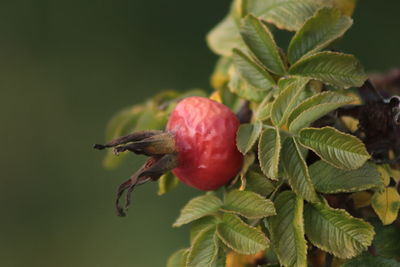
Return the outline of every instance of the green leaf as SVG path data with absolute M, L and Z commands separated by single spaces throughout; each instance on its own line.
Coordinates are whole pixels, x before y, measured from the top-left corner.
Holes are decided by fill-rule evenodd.
M 305 204 L 304 221 L 306 235 L 313 245 L 342 259 L 349 259 L 359 254 L 367 249 L 371 244 L 373 239 L 374 233 L 373 227 L 368 223 L 360 219 L 352 217 L 344 210 L 330 208 L 326 203 L 316 203 L 314 204 Z
M 252 0 L 251 3 L 251 7 L 248 13 L 253 13 L 270 23 L 273 24 L 280 29 L 285 29 L 291 31 L 295 31 L 301 28 L 305 21 L 311 16 L 319 9 L 330 4 L 330 1 L 312 0 L 267 0 Z
M 377 254 L 387 258 L 394 258 L 400 261 L 400 242 L 397 241 L 400 240 L 400 228 L 394 224 L 383 226 L 377 219 L 372 222 L 375 229 L 376 233 L 375 237 L 373 241 L 373 245 L 376 250 Z
M 350 103 L 355 100 L 351 97 L 332 92 L 324 92 L 313 96 L 306 99 L 295 108 L 289 116 L 288 120 L 289 128 L 290 132 L 297 133 L 301 129 L 308 126 L 313 122 L 318 119 L 322 117 L 332 111 L 340 107 Z
M 297 78 L 285 87 L 282 88 L 282 90 L 274 102 L 272 106 L 271 113 L 271 118 L 273 123 L 277 126 L 281 126 L 286 123 L 287 118 L 292 110 L 298 103 L 299 96 L 302 91 L 308 82 L 309 80 L 306 78 Z
M 352 55 L 333 52 L 320 52 L 303 58 L 292 65 L 289 71 L 290 75 L 296 75 L 321 81 L 325 83 L 339 88 L 360 87 L 367 78 L 363 68 L 359 61 Z
M 363 143 L 355 137 L 351 135 L 343 133 L 331 127 L 325 127 L 321 128 L 306 128 L 300 131 L 299 140 L 303 146 L 312 150 L 325 161 L 335 167 L 350 170 L 360 168 L 370 157 Z
M 268 90 L 257 88 L 251 85 L 243 79 L 240 76 L 236 71 L 234 71 L 231 76 L 231 78 L 228 85 L 230 90 L 234 93 L 238 95 L 238 96 L 247 100 L 256 102 L 260 102 L 267 96 L 268 92 Z
M 263 232 L 256 228 L 248 225 L 243 222 L 240 218 L 235 215 L 225 213 L 223 216 L 223 222 L 217 226 L 217 234 L 226 246 L 241 254 L 254 254 L 262 250 L 266 249 L 269 245 L 269 241 Z
M 264 174 L 269 178 L 274 180 L 278 179 L 279 171 L 279 162 L 281 146 L 281 141 L 280 136 L 279 129 L 275 127 L 276 128 L 268 128 L 264 130 L 260 138 L 258 148 L 258 155 L 260 163 L 261 168 Z
M 220 221 L 220 219 L 216 216 L 205 216 L 193 222 L 192 222 L 190 230 L 190 239 L 192 244 L 196 238 L 198 234 L 207 228 L 214 228 L 214 230 L 216 226 Z
M 395 260 L 391 259 L 389 259 L 379 256 L 374 256 L 370 254 L 365 253 L 361 255 L 360 256 L 350 260 L 341 265 L 341 267 L 365 267 L 369 266 L 390 267 L 400 267 L 400 263 Z
M 222 211 L 233 213 L 243 216 L 249 219 L 256 219 L 263 218 L 269 216 L 275 215 L 275 209 L 272 201 L 260 195 L 253 192 L 248 191 L 232 190 L 225 195 L 224 204 L 222 208 Z
M 307 250 L 306 241 L 304 236 L 303 213 L 303 200 L 290 191 L 284 191 L 278 195 L 275 201 L 276 211 L 277 209 L 277 215 L 270 218 L 268 220 L 270 228 L 271 239 L 274 250 L 278 257 L 280 263 L 284 266 L 307 266 Z
M 319 192 L 328 194 L 346 192 L 357 192 L 381 186 L 382 184 L 379 173 L 373 164 L 367 163 L 358 169 L 354 170 L 344 170 L 336 168 L 322 161 L 317 161 L 309 167 L 311 177 L 316 190 Z
M 191 267 L 211 267 L 217 257 L 218 251 L 218 239 L 216 233 L 216 229 L 212 227 L 204 230 L 199 233 L 196 237 L 193 243 L 189 253 L 187 261 L 187 265 Z
M 269 119 L 271 115 L 272 104 L 271 100 L 273 93 L 271 90 L 264 98 L 255 111 L 255 117 L 256 119 L 261 121 L 265 121 Z
M 167 174 L 162 175 L 158 181 L 158 195 L 163 195 L 167 193 L 175 188 L 179 185 L 179 179 L 174 176 L 171 172 L 165 173 Z
M 177 251 L 170 256 L 167 262 L 167 267 L 186 267 L 187 258 L 189 253 L 189 249 L 181 249 Z
M 259 120 L 254 123 L 248 124 L 241 124 L 238 130 L 236 140 L 237 146 L 239 150 L 242 154 L 245 154 L 249 152 L 252 148 L 258 139 L 261 133 L 262 129 L 262 124 Z
M 287 138 L 283 144 L 282 153 L 282 158 L 281 162 L 285 171 L 289 183 L 295 193 L 299 196 L 310 202 L 315 202 L 319 201 L 310 177 L 307 165 L 303 157 L 299 147 L 296 140 L 292 137 Z
M 285 75 L 286 71 L 286 67 L 283 62 L 279 51 L 272 34 L 266 26 L 262 24 L 262 22 L 252 15 L 248 15 L 244 20 L 240 33 L 245 43 L 250 50 L 263 65 L 271 72 L 280 75 Z
M 383 192 L 378 191 L 374 193 L 371 204 L 374 210 L 383 224 L 386 225 L 393 223 L 396 219 L 398 215 L 400 206 L 400 196 L 396 189 L 392 187 L 386 187 Z
M 236 68 L 238 72 L 241 76 L 244 79 L 250 84 L 255 87 L 263 89 L 269 89 L 275 85 L 275 81 L 271 76 L 265 69 L 239 49 L 233 49 L 233 61 Z
M 342 16 L 341 12 L 337 9 L 322 8 L 314 16 L 307 20 L 303 26 L 295 35 L 290 42 L 288 50 L 288 57 L 290 62 L 294 63 L 302 57 L 315 53 L 327 47 L 334 41 L 341 37 L 352 25 L 352 19 L 347 16 Z
M 186 224 L 205 216 L 211 215 L 219 210 L 223 203 L 220 199 L 215 196 L 211 195 L 205 195 L 194 198 L 187 203 L 181 211 L 181 214 L 173 225 L 173 227 L 178 227 L 184 224 Z
M 226 56 L 232 56 L 232 49 L 236 47 L 243 47 L 244 45 L 240 35 L 239 30 L 234 20 L 231 15 L 228 15 L 217 25 L 208 33 L 206 38 L 209 48 L 215 53 L 219 55 Z
M 249 171 L 246 175 L 246 179 L 247 183 L 246 186 L 246 190 L 252 191 L 259 194 L 263 196 L 267 196 L 271 194 L 274 191 L 275 187 L 270 181 L 267 177 L 260 173 L 252 171 Z

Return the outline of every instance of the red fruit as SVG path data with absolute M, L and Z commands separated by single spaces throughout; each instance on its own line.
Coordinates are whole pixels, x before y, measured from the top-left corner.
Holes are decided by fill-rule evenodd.
M 236 134 L 240 123 L 236 116 L 225 106 L 208 98 L 196 97 L 189 97 L 182 100 L 174 109 L 169 119 L 166 131 L 156 131 L 152 130 L 135 132 L 115 139 L 103 145 L 97 144 L 93 147 L 97 149 L 113 148 L 116 153 L 127 151 L 150 156 L 146 163 L 127 180 L 119 186 L 117 193 L 116 207 L 118 216 L 124 216 L 130 202 L 130 196 L 135 187 L 150 181 L 158 180 L 162 174 L 171 170 L 182 182 L 192 187 L 202 190 L 214 190 L 224 185 L 238 173 L 242 165 L 243 157 L 236 147 Z M 118 204 L 123 192 L 126 192 L 125 209 Z
M 176 148 L 178 153 L 178 166 L 171 171 L 184 183 L 192 187 L 202 190 L 214 190 L 224 185 L 238 173 L 242 165 L 243 157 L 236 147 L 236 134 L 240 123 L 234 113 L 225 106 L 208 98 L 196 97 L 190 97 L 181 101 L 172 112 L 167 125 L 167 130 L 175 135 Z

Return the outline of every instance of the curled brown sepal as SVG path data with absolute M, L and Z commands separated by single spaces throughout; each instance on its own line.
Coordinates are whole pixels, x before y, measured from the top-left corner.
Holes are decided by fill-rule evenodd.
M 128 208 L 130 204 L 131 194 L 134 189 L 137 185 L 141 185 L 149 181 L 156 181 L 165 173 L 173 169 L 177 166 L 177 153 L 174 134 L 168 132 L 152 130 L 154 131 L 142 131 L 133 133 L 113 140 L 103 145 L 101 144 L 95 144 L 93 148 L 101 150 L 107 148 L 113 148 L 116 154 L 127 151 L 133 152 L 137 154 L 143 154 L 150 157 L 143 166 L 126 181 L 118 187 L 116 202 L 117 216 L 125 216 Z M 120 199 L 126 190 L 126 196 L 124 208 L 120 204 Z
M 136 172 L 126 181 L 120 185 L 117 191 L 116 202 L 115 204 L 118 216 L 126 216 L 126 212 L 130 204 L 131 200 L 131 194 L 136 186 L 141 185 L 150 181 L 155 181 L 159 179 L 163 174 L 171 170 L 176 167 L 177 163 L 177 154 L 168 154 L 158 157 L 153 157 L 149 158 L 141 168 Z M 123 207 L 120 204 L 120 199 L 126 190 L 125 203 Z

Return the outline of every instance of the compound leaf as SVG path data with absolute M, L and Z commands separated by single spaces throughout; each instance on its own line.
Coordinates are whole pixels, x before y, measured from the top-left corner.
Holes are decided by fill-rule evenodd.
M 269 128 L 265 129 L 261 135 L 259 142 L 258 149 L 259 159 L 261 168 L 263 172 L 268 178 L 273 179 L 278 179 L 279 169 L 279 162 L 281 146 L 281 142 L 279 130 L 276 126 L 275 128 Z
M 248 153 L 252 148 L 258 139 L 261 133 L 262 129 L 262 124 L 260 121 L 256 121 L 258 122 L 247 124 L 241 124 L 237 133 L 236 141 L 237 145 L 238 148 L 241 153 L 244 154 Z

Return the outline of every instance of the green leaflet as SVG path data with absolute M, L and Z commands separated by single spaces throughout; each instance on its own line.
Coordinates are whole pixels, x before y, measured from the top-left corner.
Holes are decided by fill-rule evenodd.
M 217 258 L 218 250 L 218 238 L 216 234 L 215 235 L 216 229 L 215 227 L 211 227 L 205 229 L 198 234 L 192 244 L 187 260 L 187 266 L 194 267 L 212 267 Z
M 320 52 L 315 54 L 305 57 L 295 63 L 289 70 L 289 74 L 305 77 L 321 81 L 327 84 L 340 88 L 359 87 L 363 84 L 367 77 L 361 64 L 353 55 L 331 52 Z
M 308 168 L 300 150 L 296 140 L 292 137 L 288 137 L 285 141 L 282 148 L 282 157 L 281 162 L 285 170 L 287 177 L 289 183 L 295 193 L 299 196 L 310 202 L 315 202 L 319 201 L 318 197 L 316 193 L 309 174 Z
M 258 156 L 260 163 L 261 168 L 264 174 L 269 178 L 274 180 L 278 179 L 279 171 L 279 162 L 281 146 L 281 142 L 279 130 L 276 126 L 275 128 L 268 128 L 264 130 L 260 138 L 258 146 Z
M 238 95 L 238 96 L 247 100 L 257 102 L 261 102 L 267 95 L 268 94 L 268 90 L 257 88 L 249 84 L 248 82 L 241 78 L 239 74 L 235 71 L 232 74 L 228 85 L 231 92 Z
M 271 72 L 280 75 L 285 75 L 286 71 L 286 67 L 281 58 L 280 53 L 271 33 L 267 27 L 263 25 L 261 21 L 252 15 L 248 15 L 244 20 L 243 24 L 241 28 L 240 33 L 245 43 L 249 49 L 264 66 Z
M 243 254 L 254 254 L 262 250 L 267 248 L 269 245 L 269 241 L 263 232 L 256 228 L 248 225 L 235 215 L 225 213 L 223 216 L 222 223 L 218 224 L 217 229 L 217 233 L 219 237 L 223 242 L 227 246 L 237 252 Z
M 352 217 L 344 210 L 330 208 L 326 203 L 316 203 L 314 204 L 305 204 L 304 220 L 305 230 L 307 236 L 311 243 L 319 248 L 332 254 L 341 259 L 348 259 L 360 254 L 362 252 L 366 250 L 371 244 L 373 239 L 374 233 L 373 227 L 368 223 L 360 219 Z
M 299 29 L 304 23 L 307 19 L 313 15 L 315 11 L 324 6 L 330 5 L 330 1 L 310 0 L 267 0 L 251 0 L 249 6 L 249 13 L 253 13 L 270 23 L 281 29 L 285 29 L 290 31 L 294 31 Z
M 243 47 L 244 45 L 240 35 L 239 30 L 232 16 L 228 14 L 224 19 L 209 32 L 206 37 L 207 43 L 210 49 L 215 53 L 222 56 L 232 56 L 232 49 L 236 47 Z
M 214 228 L 214 230 L 216 226 L 220 221 L 220 219 L 216 216 L 205 216 L 191 223 L 190 232 L 190 239 L 192 244 L 194 240 L 195 240 L 198 234 L 207 228 Z
M 187 258 L 189 253 L 189 249 L 180 249 L 172 254 L 169 258 L 167 262 L 167 267 L 186 267 Z
M 325 127 L 321 128 L 306 128 L 300 131 L 299 136 L 299 141 L 301 145 L 312 150 L 321 157 L 321 159 L 338 168 L 350 170 L 360 168 L 370 157 L 363 143 L 355 137 L 351 135 L 343 133 L 331 127 Z
M 291 113 L 288 118 L 289 130 L 291 132 L 296 133 L 303 128 L 308 126 L 313 122 L 318 119 L 332 111 L 340 107 L 350 103 L 355 100 L 351 97 L 332 92 L 324 92 L 315 95 L 306 99 L 295 108 Z
M 306 78 L 298 78 L 292 81 L 286 86 L 281 89 L 282 90 L 274 102 L 271 109 L 271 118 L 273 123 L 277 126 L 281 126 L 286 123 L 286 120 L 292 110 L 298 103 L 300 94 L 308 82 L 309 80 Z
M 269 195 L 274 191 L 275 187 L 267 177 L 260 173 L 252 171 L 250 171 L 246 173 L 246 179 L 247 183 L 246 186 L 246 190 L 252 191 L 265 197 Z
M 386 187 L 383 192 L 377 191 L 373 194 L 371 205 L 381 221 L 383 225 L 387 225 L 393 223 L 396 219 L 398 215 L 400 206 L 400 196 L 395 187 Z
M 222 211 L 233 213 L 243 216 L 250 219 L 258 219 L 263 218 L 269 216 L 276 215 L 274 205 L 271 200 L 267 199 L 259 194 L 249 191 L 232 190 L 225 195 L 224 204 L 222 207 Z
M 259 120 L 257 122 L 249 124 L 241 124 L 237 133 L 236 141 L 239 151 L 243 154 L 245 154 L 249 152 L 257 141 L 261 133 L 262 129 L 262 124 Z
M 255 87 L 262 89 L 269 89 L 275 85 L 275 81 L 271 76 L 265 69 L 252 59 L 240 50 L 235 48 L 233 51 L 233 61 L 236 68 L 238 72 L 241 76 L 244 79 L 250 84 Z
M 271 239 L 274 250 L 278 257 L 281 264 L 285 266 L 307 266 L 307 250 L 306 241 L 304 236 L 303 213 L 303 200 L 290 191 L 284 191 L 278 195 L 275 201 L 276 211 L 277 209 L 277 215 L 267 219 L 270 227 Z
M 356 192 L 378 187 L 382 186 L 380 175 L 373 164 L 369 163 L 364 164 L 363 166 L 355 170 L 344 170 L 336 168 L 322 161 L 317 161 L 309 167 L 310 175 L 317 191 L 319 192 L 328 194 L 346 192 Z
M 314 16 L 307 20 L 300 30 L 295 35 L 290 42 L 288 50 L 288 57 L 290 62 L 294 63 L 302 57 L 319 51 L 327 47 L 334 41 L 342 36 L 352 25 L 352 19 L 346 16 L 342 16 L 341 12 L 337 9 L 322 8 Z
M 179 179 L 176 177 L 170 172 L 166 173 L 167 174 L 162 175 L 158 181 L 158 195 L 163 195 L 167 193 L 175 188 L 179 185 Z
M 192 199 L 187 203 L 181 211 L 180 215 L 173 225 L 174 227 L 178 227 L 184 224 L 191 222 L 207 215 L 211 215 L 219 210 L 223 203 L 220 199 L 212 195 L 204 195 Z
M 271 100 L 273 93 L 271 90 L 264 98 L 255 111 L 255 117 L 256 119 L 261 121 L 265 121 L 269 119 L 271 115 L 272 104 Z
M 379 256 L 374 256 L 370 254 L 365 253 L 361 255 L 360 256 L 350 260 L 341 265 L 341 267 L 364 267 L 368 266 L 391 267 L 400 267 L 400 263 L 395 260 L 391 259 L 389 259 Z

